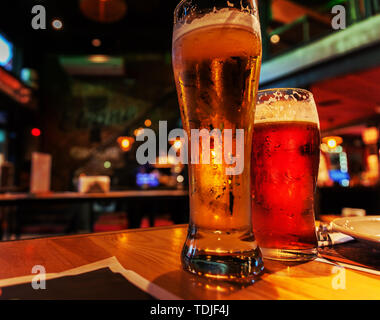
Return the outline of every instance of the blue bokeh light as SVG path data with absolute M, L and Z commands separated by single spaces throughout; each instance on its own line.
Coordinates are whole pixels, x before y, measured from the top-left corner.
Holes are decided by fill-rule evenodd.
M 1 66 L 8 70 L 11 70 L 12 68 L 13 50 L 13 46 L 5 37 L 0 34 L 0 66 Z

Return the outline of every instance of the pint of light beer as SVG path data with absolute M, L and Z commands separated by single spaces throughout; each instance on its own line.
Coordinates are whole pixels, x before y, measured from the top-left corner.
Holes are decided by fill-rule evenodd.
M 260 28 L 256 6 L 252 0 L 234 1 L 200 0 L 185 0 L 176 7 L 173 37 L 173 66 L 183 126 L 189 138 L 194 136 L 194 131 L 199 130 L 206 134 L 199 139 L 199 154 L 200 160 L 204 159 L 205 153 L 210 153 L 209 163 L 194 163 L 194 149 L 190 152 L 189 163 L 190 219 L 188 234 L 182 253 L 182 263 L 185 270 L 208 277 L 224 279 L 254 279 L 263 269 L 261 254 L 252 233 L 251 218 L 250 179 L 250 168 L 252 135 L 256 97 L 261 63 L 261 41 Z M 227 130 L 231 132 L 230 141 L 226 138 Z M 228 162 L 228 157 L 235 158 L 235 163 Z M 227 152 L 227 145 L 232 146 L 231 152 Z
M 252 200 L 253 230 L 265 258 L 269 258 L 281 260 L 306 260 L 314 258 L 316 254 L 317 242 L 314 215 L 314 195 L 319 164 L 320 148 L 320 138 L 318 114 L 312 94 L 306 90 L 296 89 L 270 89 L 259 92 L 255 118 L 252 152 Z

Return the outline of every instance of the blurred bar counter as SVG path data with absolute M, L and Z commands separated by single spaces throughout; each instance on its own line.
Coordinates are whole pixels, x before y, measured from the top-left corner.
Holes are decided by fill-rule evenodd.
M 112 200 L 131 198 L 141 198 L 164 197 L 184 197 L 188 195 L 188 191 L 180 190 L 130 190 L 126 191 L 112 191 L 104 193 L 90 193 L 68 192 L 52 192 L 36 194 L 26 193 L 9 193 L 0 195 L 0 206 L 5 205 L 14 205 L 19 202 L 50 201 L 92 201 L 108 199 L 114 199 Z
M 94 227 L 97 220 L 102 213 L 117 212 L 127 217 L 128 223 L 128 228 L 139 228 L 144 216 L 148 217 L 151 226 L 153 226 L 154 218 L 160 213 L 169 213 L 171 221 L 175 224 L 187 222 L 188 218 L 188 190 L 155 189 L 157 190 L 136 190 L 114 191 L 102 193 L 56 192 L 40 193 L 36 194 L 28 193 L 8 193 L 0 195 L 0 239 L 20 238 L 24 226 L 34 222 L 36 216 L 40 221 L 34 224 L 41 225 L 47 222 L 66 225 L 59 233 L 68 234 L 77 233 L 81 230 L 87 232 L 95 232 Z

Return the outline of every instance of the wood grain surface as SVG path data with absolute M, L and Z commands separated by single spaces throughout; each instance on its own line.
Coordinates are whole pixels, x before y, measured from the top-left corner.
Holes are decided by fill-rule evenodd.
M 29 275 L 34 265 L 43 265 L 48 273 L 59 272 L 110 257 L 115 256 L 125 268 L 135 271 L 150 281 L 159 285 L 180 297 L 186 299 L 380 299 L 380 277 L 363 272 L 346 269 L 339 269 L 332 265 L 314 261 L 303 263 L 287 263 L 265 260 L 265 273 L 253 284 L 245 287 L 228 283 L 206 280 L 192 275 L 182 270 L 180 263 L 180 252 L 185 239 L 187 230 L 185 225 L 168 227 L 130 230 L 119 232 L 114 232 L 17 241 L 0 243 L 0 279 Z

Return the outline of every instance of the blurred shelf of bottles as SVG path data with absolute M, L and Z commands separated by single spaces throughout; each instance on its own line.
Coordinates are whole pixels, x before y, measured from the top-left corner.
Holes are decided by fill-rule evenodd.
M 329 187 L 337 185 L 344 187 L 364 186 L 369 187 L 378 185 L 380 181 L 379 148 L 380 143 L 379 138 L 379 129 L 376 127 L 369 127 L 362 131 L 362 136 L 360 140 L 357 136 L 353 139 L 348 136 L 343 138 L 339 136 L 326 136 L 322 138 L 320 164 L 318 178 L 318 186 L 323 187 Z

